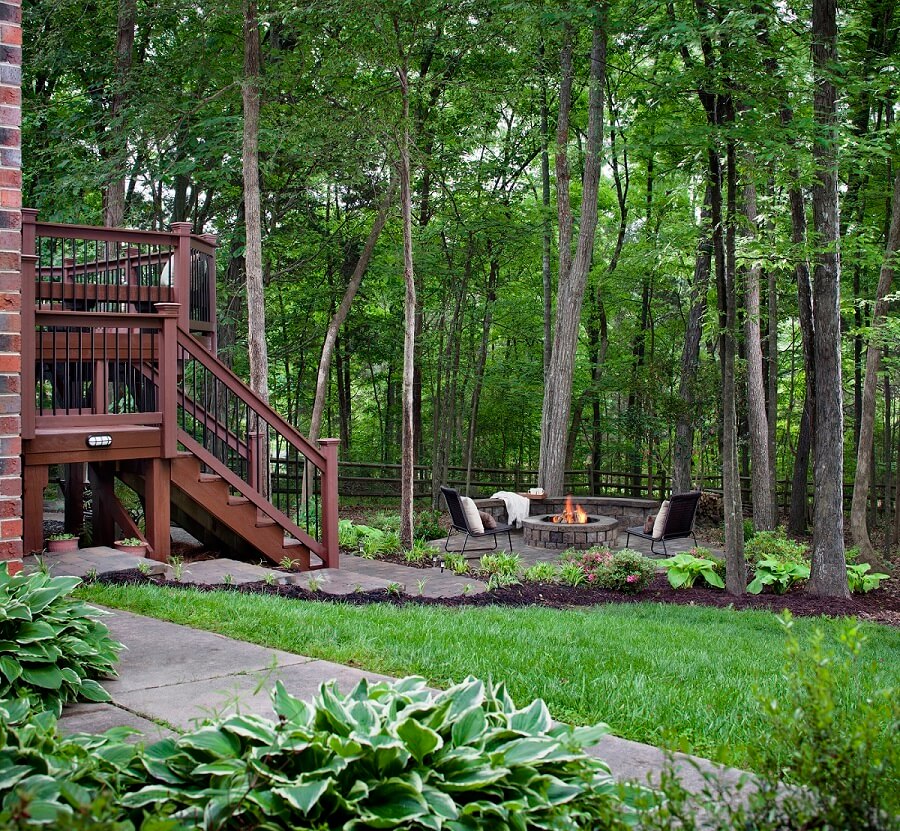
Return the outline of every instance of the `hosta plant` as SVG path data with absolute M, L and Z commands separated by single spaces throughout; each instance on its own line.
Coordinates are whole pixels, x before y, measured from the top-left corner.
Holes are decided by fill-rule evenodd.
M 752 594 L 759 594 L 765 586 L 771 586 L 776 594 L 784 594 L 798 582 L 810 578 L 810 568 L 807 564 L 792 562 L 783 562 L 778 560 L 770 559 L 758 562 L 755 567 L 755 576 L 753 580 L 747 587 L 747 591 Z
M 871 566 L 867 563 L 858 563 L 854 564 L 848 563 L 847 568 L 848 585 L 851 592 L 858 593 L 866 593 L 879 587 L 880 582 L 889 578 L 887 574 L 874 572 L 869 574 Z
M 8 575 L 5 569 L 0 569 L 0 699 L 30 697 L 34 705 L 59 713 L 64 704 L 79 699 L 91 701 L 108 701 L 108 695 L 94 678 L 115 675 L 114 667 L 121 645 L 109 638 L 108 628 L 96 619 L 103 613 L 70 596 L 71 591 L 82 581 L 76 577 L 52 577 L 44 573 Z
M 718 588 L 724 588 L 724 582 L 716 570 L 716 563 L 712 560 L 696 556 L 687 552 L 683 552 L 658 562 L 666 570 L 668 581 L 673 588 L 689 588 L 693 586 L 698 577 L 702 577 L 711 586 Z
M 517 710 L 502 684 L 495 687 L 472 678 L 442 693 L 431 694 L 420 677 L 391 682 L 361 683 L 344 697 L 331 684 L 325 685 L 311 705 L 289 695 L 279 681 L 272 695 L 277 722 L 252 715 L 237 715 L 178 738 L 151 745 L 135 770 L 144 784 L 122 797 L 122 806 L 135 812 L 161 804 L 200 826 L 220 828 L 445 829 L 452 831 L 541 828 L 605 828 L 630 811 L 628 794 L 623 801 L 605 763 L 584 754 L 584 747 L 595 743 L 607 730 L 604 724 L 591 727 L 554 726 L 542 700 Z

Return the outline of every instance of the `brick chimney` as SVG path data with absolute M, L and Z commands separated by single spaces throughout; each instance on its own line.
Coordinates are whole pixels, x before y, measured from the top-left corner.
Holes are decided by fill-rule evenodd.
M 0 565 L 5 561 L 10 572 L 21 571 L 23 550 L 22 533 L 21 385 L 21 183 L 21 71 L 22 57 L 21 0 L 0 0 Z

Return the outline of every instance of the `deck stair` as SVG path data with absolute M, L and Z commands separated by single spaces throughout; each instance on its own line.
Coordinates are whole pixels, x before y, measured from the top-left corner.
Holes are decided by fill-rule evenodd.
M 23 387 L 36 390 L 23 401 L 26 545 L 30 551 L 42 544 L 42 495 L 52 464 L 66 464 L 66 530 L 78 530 L 83 516 L 80 494 L 86 464 L 94 490 L 94 542 L 109 544 L 119 528 L 125 536 L 144 536 L 118 498 L 116 477 L 142 495 L 146 517 L 146 539 L 156 560 L 169 554 L 169 528 L 172 517 L 209 545 L 263 557 L 278 565 L 286 558 L 304 570 L 337 567 L 337 441 L 328 438 L 313 445 L 215 356 L 215 244 L 213 238 L 192 236 L 188 223 L 179 223 L 168 233 L 38 223 L 34 211 L 23 211 L 23 309 L 32 319 L 23 321 Z

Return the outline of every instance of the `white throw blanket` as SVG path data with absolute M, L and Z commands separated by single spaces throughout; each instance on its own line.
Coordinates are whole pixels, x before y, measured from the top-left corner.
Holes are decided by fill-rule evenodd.
M 523 519 L 528 517 L 530 513 L 530 501 L 528 498 L 513 492 L 500 491 L 493 494 L 491 498 L 497 498 L 501 499 L 505 502 L 509 524 L 520 528 Z

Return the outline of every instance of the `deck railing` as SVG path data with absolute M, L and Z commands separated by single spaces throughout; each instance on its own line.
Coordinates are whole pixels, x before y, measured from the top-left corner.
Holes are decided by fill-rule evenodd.
M 337 491 L 337 440 L 323 440 L 321 448 L 316 448 L 256 395 L 224 365 L 199 345 L 195 338 L 179 331 L 177 358 L 179 369 L 177 403 L 178 441 L 212 472 L 222 477 L 237 495 L 246 498 L 324 561 L 325 565 L 336 565 L 337 551 L 336 505 Z

